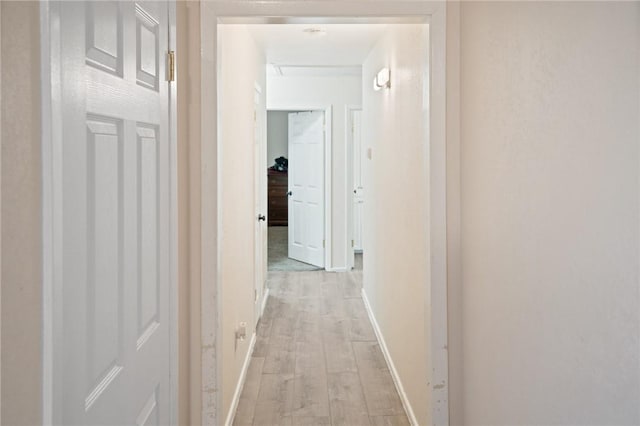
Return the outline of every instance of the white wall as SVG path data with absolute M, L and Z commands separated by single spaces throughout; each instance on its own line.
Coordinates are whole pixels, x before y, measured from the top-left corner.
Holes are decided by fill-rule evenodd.
M 293 110 L 309 106 L 325 108 L 329 105 L 333 106 L 332 113 L 332 211 L 332 268 L 346 268 L 348 251 L 346 238 L 347 228 L 347 208 L 346 201 L 348 189 L 346 183 L 348 168 L 347 161 L 346 130 L 346 117 L 345 106 L 350 105 L 361 105 L 362 99 L 362 85 L 360 77 L 348 76 L 322 77 L 314 76 L 269 76 L 268 77 L 267 109 Z
M 639 184 L 640 4 L 604 2 L 462 2 L 461 9 L 461 147 L 464 374 L 464 423 L 479 425 L 548 424 L 640 424 L 640 402 Z
M 424 82 L 424 68 L 427 64 L 428 34 L 427 25 L 393 25 L 368 56 L 363 68 L 363 149 L 372 149 L 372 158 L 364 163 L 365 180 L 364 229 L 364 290 L 419 424 L 430 424 L 429 357 L 426 328 L 429 271 L 427 157 L 425 138 L 428 131 L 424 121 L 423 94 L 426 89 Z M 374 76 L 383 66 L 391 69 L 391 89 L 374 92 L 371 86 Z
M 275 159 L 281 156 L 288 158 L 288 111 L 267 111 L 267 164 L 269 167 L 273 165 Z
M 218 164 L 221 194 L 221 224 L 222 233 L 220 242 L 221 264 L 221 283 L 222 371 L 222 419 L 227 418 L 233 396 L 248 349 L 254 321 L 254 277 L 255 269 L 253 253 L 255 216 L 254 197 L 254 128 L 246 123 L 253 123 L 254 105 L 254 81 L 264 90 L 258 120 L 266 120 L 266 112 L 264 100 L 265 80 L 265 59 L 244 25 L 220 25 L 220 41 L 221 77 L 220 92 L 220 126 L 221 150 Z M 247 322 L 247 340 L 235 342 L 235 330 L 240 322 Z

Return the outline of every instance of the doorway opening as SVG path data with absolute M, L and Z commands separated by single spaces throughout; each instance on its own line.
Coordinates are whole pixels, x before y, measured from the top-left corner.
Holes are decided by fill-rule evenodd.
M 330 167 L 330 158 L 325 154 L 331 138 L 326 135 L 331 132 L 330 123 L 326 118 L 331 109 L 310 109 L 306 110 L 267 110 L 267 164 L 268 240 L 268 271 L 310 271 L 324 269 L 326 262 L 326 218 L 329 213 L 327 200 L 331 196 L 326 185 L 326 174 Z M 255 173 L 263 173 L 260 169 Z
M 222 165 L 220 176 L 223 239 L 221 245 L 223 300 L 222 333 L 235 337 L 234 353 L 223 354 L 222 363 L 231 367 L 223 380 L 222 389 L 236 388 L 221 401 L 228 422 L 274 424 L 288 417 L 331 417 L 341 412 L 340 390 L 358 386 L 358 392 L 367 417 L 399 416 L 404 423 L 426 422 L 430 379 L 427 329 L 397 339 L 396 329 L 424 323 L 429 286 L 413 286 L 414 282 L 428 282 L 428 221 L 424 219 L 428 203 L 427 164 L 429 144 L 429 23 L 326 23 L 220 24 L 220 125 Z M 243 239 L 243 232 L 252 219 L 258 228 L 268 224 L 288 225 L 281 232 L 281 252 L 286 241 L 286 262 L 296 261 L 327 270 L 268 269 L 265 283 L 257 283 L 254 304 L 262 297 L 264 310 L 255 310 L 256 330 L 245 330 L 246 300 L 242 295 L 241 247 L 252 242 L 260 254 L 263 232 L 257 231 L 253 240 Z M 254 146 L 253 153 L 272 153 L 250 169 L 242 160 L 253 152 L 241 143 L 251 111 L 256 124 L 266 126 L 266 149 Z M 276 401 L 277 410 L 266 409 L 274 375 L 293 375 L 291 399 L 285 395 Z M 265 88 L 263 100 L 254 100 L 260 111 L 246 110 L 242 93 L 255 82 Z M 253 219 L 243 210 L 250 193 L 267 193 L 266 204 L 255 207 Z M 286 124 L 277 131 L 273 112 L 285 111 Z M 372 358 L 386 361 L 373 372 L 366 369 Z M 238 330 L 255 333 L 247 342 L 238 339 Z M 349 422 L 363 423 L 362 413 L 354 413 Z M 261 384 L 243 390 L 245 380 Z M 377 402 L 380 389 L 390 397 Z M 371 261 L 366 264 L 361 260 L 364 250 Z M 335 373 L 354 373 L 349 377 L 334 377 Z M 409 337 L 415 342 L 409 348 L 404 345 Z M 309 363 L 297 364 L 295 359 L 309 359 Z M 308 396 L 308 400 L 296 400 L 296 395 Z M 248 179 L 249 174 L 267 179 Z M 389 318 L 387 310 L 399 312 Z M 348 381 L 357 377 L 357 385 Z
M 234 255 L 228 251 L 229 232 L 224 223 L 224 215 L 243 214 L 241 210 L 224 211 L 232 207 L 224 197 L 225 191 L 232 192 L 222 180 L 229 169 L 229 157 L 224 152 L 231 144 L 242 145 L 242 140 L 225 141 L 220 135 L 225 111 L 237 112 L 235 108 L 226 108 L 221 101 L 233 91 L 223 82 L 225 63 L 234 73 L 248 70 L 246 62 L 234 63 L 233 55 L 221 58 L 221 27 L 230 24 L 250 24 L 285 23 L 323 25 L 329 23 L 409 23 L 428 24 L 429 46 L 422 50 L 422 58 L 429 58 L 429 66 L 416 73 L 394 73 L 394 69 L 406 70 L 389 58 L 390 64 L 377 63 L 378 71 L 369 70 L 363 77 L 362 90 L 370 89 L 377 74 L 388 66 L 392 76 L 418 76 L 431 90 L 418 92 L 422 99 L 407 111 L 420 113 L 420 118 L 409 121 L 429 124 L 419 142 L 427 149 L 426 155 L 413 158 L 422 162 L 421 168 L 425 173 L 418 181 L 428 183 L 427 205 L 420 208 L 420 221 L 412 217 L 391 222 L 394 227 L 403 227 L 418 235 L 426 235 L 429 256 L 408 251 L 401 245 L 388 246 L 397 253 L 415 259 L 420 258 L 424 271 L 418 276 L 407 276 L 378 279 L 387 286 L 409 279 L 422 294 L 413 294 L 412 301 L 425 303 L 423 307 L 413 311 L 423 313 L 424 317 L 414 320 L 403 329 L 411 332 L 410 340 L 425 333 L 426 355 L 417 358 L 427 360 L 431 366 L 427 375 L 429 403 L 418 408 L 432 414 L 429 422 L 446 423 L 448 417 L 447 290 L 446 282 L 447 262 L 446 186 L 445 113 L 446 58 L 445 39 L 446 5 L 434 2 L 403 2 L 381 1 L 373 11 L 367 1 L 355 1 L 336 11 L 335 6 L 320 2 L 293 1 L 286 4 L 261 3 L 248 5 L 241 2 L 205 3 L 194 15 L 194 23 L 201 24 L 200 45 L 193 51 L 199 77 L 195 84 L 208 94 L 200 99 L 201 121 L 197 124 L 203 136 L 198 142 L 201 152 L 200 187 L 195 188 L 200 197 L 196 206 L 202 218 L 213 217 L 215 226 L 202 226 L 202 241 L 215 241 L 215 244 L 202 244 L 198 253 L 202 259 L 219 259 L 212 269 L 204 263 L 194 267 L 203 284 L 201 297 L 209 301 L 202 304 L 201 363 L 197 368 L 201 375 L 203 394 L 201 416 L 209 423 L 232 421 L 233 401 L 239 400 L 251 359 L 243 357 L 255 342 L 255 335 L 242 345 L 232 358 L 224 354 L 224 347 L 229 335 L 233 337 L 233 325 L 226 321 L 230 317 L 222 311 L 230 305 L 224 297 L 229 286 L 239 283 L 225 272 L 224 256 Z M 399 97 L 400 91 L 384 91 L 378 99 L 386 110 L 376 124 L 384 123 L 395 107 L 393 99 Z M 405 125 L 394 135 L 388 131 L 375 133 L 396 136 L 386 147 L 396 147 L 398 142 L 417 139 L 405 137 L 410 125 Z M 380 311 L 380 303 L 393 303 L 397 298 L 377 295 L 366 302 L 370 311 Z M 346 255 L 348 242 L 346 234 L 340 243 L 333 244 L 334 253 L 329 260 Z M 386 156 L 375 147 L 372 158 L 387 159 L 391 165 L 395 155 Z M 217 144 L 212 145 L 205 141 L 205 135 L 217 135 Z M 407 322 L 410 311 L 405 309 L 400 316 L 391 316 Z M 333 150 L 346 150 L 346 144 L 335 144 Z M 388 167 L 401 177 L 406 170 Z M 224 167 L 210 168 L 212 158 Z M 349 205 L 346 195 L 342 193 L 341 206 Z M 412 187 L 416 195 L 425 196 L 421 188 Z M 232 268 L 234 273 L 242 273 L 243 264 Z M 414 213 L 417 206 L 408 201 L 408 210 Z M 384 324 L 374 324 L 377 329 L 383 330 L 389 327 Z M 376 264 L 370 258 L 370 253 L 365 267 Z M 410 364 L 398 361 L 398 370 Z M 397 188 L 390 177 L 388 188 Z M 421 224 L 426 225 L 427 231 L 416 229 Z M 236 53 L 247 54 L 243 49 L 235 49 Z M 403 46 L 414 46 L 409 39 Z M 236 392 L 228 390 L 237 383 Z M 333 117 L 343 117 L 342 110 Z M 422 374 L 412 374 L 422 381 Z M 336 247 L 343 251 L 338 255 L 335 251 Z M 214 286 L 204 284 L 215 281 Z M 390 364 L 390 371 L 397 370 Z

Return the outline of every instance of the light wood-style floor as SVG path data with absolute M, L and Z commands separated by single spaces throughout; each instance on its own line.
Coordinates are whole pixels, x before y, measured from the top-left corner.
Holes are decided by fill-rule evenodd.
M 330 273 L 323 271 L 307 272 L 269 272 L 270 296 L 258 328 L 256 344 L 234 422 L 238 426 L 306 425 L 391 426 L 410 425 L 370 323 L 361 296 L 361 271 L 342 273 Z

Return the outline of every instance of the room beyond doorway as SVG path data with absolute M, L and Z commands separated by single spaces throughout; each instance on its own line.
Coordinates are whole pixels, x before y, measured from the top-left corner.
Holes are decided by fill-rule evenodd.
M 310 271 L 323 269 L 310 264 L 304 263 L 288 257 L 288 226 L 270 226 L 268 229 L 268 271 Z

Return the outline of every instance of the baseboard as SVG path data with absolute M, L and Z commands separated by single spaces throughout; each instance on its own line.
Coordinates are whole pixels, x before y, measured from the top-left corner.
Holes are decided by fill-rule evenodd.
M 401 381 L 392 359 L 381 331 L 372 310 L 365 292 L 362 288 L 362 298 L 368 315 L 387 364 L 406 413 L 412 426 L 419 426 L 411 405 L 405 392 Z
M 326 271 L 329 272 L 347 272 L 348 270 L 349 269 L 345 267 L 342 267 L 338 268 L 327 268 Z
M 263 298 L 260 315 L 261 317 L 265 314 L 264 313 L 266 306 L 267 301 L 269 294 L 269 288 L 266 288 L 264 293 Z
M 248 350 L 235 391 L 227 418 L 225 422 L 225 426 L 231 426 L 233 423 L 239 401 L 246 378 L 246 376 L 251 360 L 256 340 L 256 333 L 254 330 L 249 346 Z M 269 289 L 267 288 L 264 293 L 260 312 L 261 318 L 264 312 L 269 294 Z
M 246 375 L 250 364 L 256 340 L 256 335 L 255 331 L 252 335 L 248 350 L 242 367 L 240 376 L 232 399 L 230 408 L 225 422 L 225 426 L 232 426 L 235 416 L 239 401 L 243 388 L 246 379 Z

